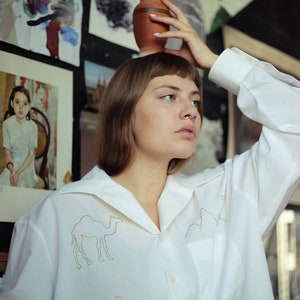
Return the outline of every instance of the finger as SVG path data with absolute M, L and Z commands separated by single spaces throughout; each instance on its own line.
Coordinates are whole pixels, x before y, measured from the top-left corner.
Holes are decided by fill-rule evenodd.
M 187 24 L 190 24 L 188 19 L 185 15 L 181 9 L 174 4 L 168 0 L 162 0 L 160 1 L 168 7 L 168 8 L 173 14 L 177 19 Z
M 171 38 L 179 39 L 187 42 L 189 39 L 189 33 L 184 31 L 171 30 L 166 32 L 156 33 L 154 34 L 156 38 L 164 39 Z
M 160 16 L 153 14 L 151 14 L 150 17 L 152 21 L 163 23 L 174 27 L 176 29 L 182 31 L 191 31 L 193 30 L 191 26 L 188 24 L 184 23 L 177 19 L 172 17 L 168 17 Z

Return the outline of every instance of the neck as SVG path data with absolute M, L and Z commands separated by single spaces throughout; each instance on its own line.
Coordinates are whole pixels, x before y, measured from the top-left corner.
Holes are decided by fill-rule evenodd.
M 132 193 L 140 204 L 148 214 L 155 224 L 159 227 L 159 218 L 157 204 L 166 182 L 167 178 L 167 166 L 148 164 L 143 163 L 140 161 L 134 161 L 125 171 L 118 175 L 111 178 L 124 187 Z
M 131 191 L 136 198 L 140 201 L 143 201 L 145 195 L 151 194 L 160 194 L 162 190 L 165 185 L 167 177 L 167 169 L 161 166 L 153 167 L 154 166 L 147 167 L 143 165 L 139 165 L 133 164 L 120 174 L 112 177 L 112 179 L 126 188 Z
M 26 118 L 19 118 L 16 114 L 16 121 L 21 124 L 23 124 L 26 120 Z

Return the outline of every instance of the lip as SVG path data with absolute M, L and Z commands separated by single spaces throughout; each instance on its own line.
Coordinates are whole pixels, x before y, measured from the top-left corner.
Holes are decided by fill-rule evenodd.
M 195 128 L 194 126 L 188 125 L 189 126 L 185 126 L 176 131 L 175 133 L 179 133 L 180 134 L 184 137 L 188 139 L 192 139 L 191 140 L 195 138 L 196 137 L 196 133 Z

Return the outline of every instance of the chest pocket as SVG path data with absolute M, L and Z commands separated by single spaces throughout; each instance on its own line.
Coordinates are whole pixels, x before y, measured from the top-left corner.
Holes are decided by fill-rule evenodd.
M 186 244 L 193 259 L 195 267 L 197 271 L 199 283 L 201 299 L 234 299 L 233 295 L 235 290 L 240 286 L 244 279 L 244 274 L 242 260 L 239 252 L 233 240 L 225 233 L 220 233 L 212 238 L 208 238 L 201 240 L 191 242 Z

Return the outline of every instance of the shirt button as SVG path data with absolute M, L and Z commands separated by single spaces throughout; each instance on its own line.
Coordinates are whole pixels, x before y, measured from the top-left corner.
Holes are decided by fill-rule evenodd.
M 176 283 L 176 278 L 173 276 L 171 276 L 170 279 L 171 283 Z

